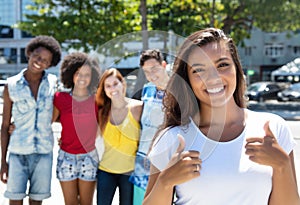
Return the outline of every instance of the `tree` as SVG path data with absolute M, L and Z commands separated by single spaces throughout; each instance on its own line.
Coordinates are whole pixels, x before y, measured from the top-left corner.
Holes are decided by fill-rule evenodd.
M 142 39 L 143 45 L 143 50 L 144 50 L 148 49 L 149 45 L 148 38 L 149 38 L 148 34 L 148 30 L 147 11 L 147 0 L 140 0 L 140 2 L 139 11 L 142 18 L 142 35 L 143 41 Z M 133 98 L 140 99 L 143 86 L 146 81 L 146 77 L 142 69 L 139 69 L 138 72 L 138 79 L 134 88 Z
M 86 51 L 93 50 L 113 38 L 133 31 L 140 30 L 140 21 L 138 17 L 138 4 L 127 1 L 91 0 L 88 1 L 84 0 L 33 0 L 33 5 L 27 7 L 29 10 L 33 10 L 35 14 L 26 15 L 26 21 L 17 23 L 17 27 L 34 35 L 52 35 L 60 42 L 64 44 L 67 48 L 73 48 L 77 49 L 82 48 Z
M 300 5 L 298 1 L 288 0 L 290 1 L 284 0 L 237 0 L 234 1 L 230 0 L 221 0 L 220 3 L 222 6 L 218 11 L 218 15 L 215 17 L 221 19 L 220 23 L 221 27 L 226 33 L 230 34 L 237 43 L 242 43 L 244 38 L 250 37 L 250 32 L 253 26 L 257 27 L 266 32 L 296 31 L 300 25 L 300 21 L 298 17 L 300 13 Z
M 142 26 L 142 31 L 146 31 L 144 32 L 143 33 L 143 50 L 144 50 L 148 48 L 148 37 L 147 33 L 148 29 L 147 20 L 147 0 L 140 0 L 140 3 L 139 10 L 142 20 L 141 24 Z
M 151 24 L 150 29 L 165 30 L 172 30 L 179 35 L 186 36 L 195 31 L 205 27 L 211 26 L 223 29 L 225 33 L 229 34 L 232 36 L 236 43 L 242 43 L 245 38 L 250 37 L 250 32 L 253 27 L 254 26 L 268 32 L 297 31 L 300 26 L 300 7 L 299 0 L 226 0 L 189 0 L 183 1 L 167 0 L 163 1 L 155 0 L 148 8 L 149 17 Z
M 144 30 L 158 30 L 167 32 L 172 31 L 181 36 L 186 36 L 195 31 L 205 27 L 211 26 L 223 29 L 226 33 L 230 34 L 237 43 L 241 43 L 243 39 L 250 36 L 250 32 L 253 26 L 257 27 L 267 32 L 296 31 L 300 26 L 300 7 L 299 0 L 187 0 L 183 1 L 179 0 L 111 0 L 76 0 L 33 0 L 34 4 L 27 9 L 34 10 L 36 14 L 26 15 L 27 21 L 17 23 L 17 27 L 34 35 L 45 34 L 54 36 L 61 42 L 65 42 L 67 47 L 77 49 L 82 47 L 86 51 L 92 50 L 118 36 L 133 32 Z M 147 19 L 146 24 L 141 21 Z M 162 40 L 167 41 L 165 36 Z

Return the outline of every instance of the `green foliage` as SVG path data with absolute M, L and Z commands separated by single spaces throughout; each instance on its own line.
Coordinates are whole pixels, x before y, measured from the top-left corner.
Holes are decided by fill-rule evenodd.
M 148 8 L 151 21 L 151 29 L 171 30 L 180 35 L 185 36 L 199 29 L 210 26 L 220 28 L 222 29 L 234 39 L 237 44 L 242 43 L 243 39 L 249 38 L 251 29 L 255 26 L 267 32 L 278 32 L 290 30 L 295 32 L 300 26 L 300 0 L 214 0 L 188 0 L 184 1 L 166 0 L 162 1 L 156 0 L 153 6 Z
M 254 25 L 260 28 L 265 31 L 270 32 L 294 31 L 298 30 L 300 26 L 300 1 L 298 0 L 278 0 L 274 1 L 271 1 L 267 3 L 266 2 L 256 9 L 260 9 L 261 13 L 264 13 L 264 15 L 256 15 L 254 16 L 255 20 L 255 24 Z M 273 3 L 270 5 L 268 4 Z
M 243 39 L 250 37 L 250 32 L 253 26 L 257 27 L 267 32 L 296 31 L 300 26 L 300 7 L 299 0 L 184 0 L 147 0 L 147 6 L 148 30 L 171 31 L 181 36 L 186 36 L 195 31 L 208 26 L 222 28 L 226 33 L 230 34 L 237 43 L 241 43 Z M 69 48 L 73 48 L 77 49 L 82 48 L 86 51 L 92 50 L 119 36 L 133 32 L 141 31 L 141 16 L 139 12 L 140 0 L 42 0 L 34 0 L 34 5 L 27 8 L 36 12 L 36 14 L 26 15 L 27 21 L 17 23 L 17 27 L 34 35 L 38 35 L 43 34 L 52 35 Z M 120 52 L 120 45 L 115 45 L 115 50 Z M 167 36 L 161 37 L 165 41 Z
M 298 18 L 300 13 L 300 7 L 299 0 L 255 0 L 221 0 L 220 2 L 224 7 L 219 14 L 222 19 L 222 27 L 226 33 L 230 34 L 236 42 L 241 43 L 244 38 L 250 37 L 250 32 L 253 26 L 257 27 L 266 32 L 296 31 L 300 24 L 300 19 Z
M 195 31 L 205 27 L 209 26 L 210 20 L 209 22 L 209 17 L 210 3 L 207 1 L 199 0 L 191 1 L 193 0 L 180 1 L 167 0 L 163 1 L 159 1 L 155 2 L 152 6 L 148 8 L 149 18 L 151 22 L 151 28 L 158 29 L 165 31 L 173 30 L 173 32 L 183 36 L 186 36 Z
M 34 5 L 27 9 L 38 11 L 38 14 L 30 15 L 25 16 L 29 20 L 18 23 L 17 27 L 34 35 L 53 35 L 59 42 L 64 42 L 67 48 L 73 48 L 77 49 L 82 48 L 86 51 L 93 49 L 117 36 L 131 32 L 135 30 L 139 30 L 139 19 L 136 17 L 138 13 L 138 4 L 133 4 L 125 1 L 93 0 L 34 0 Z

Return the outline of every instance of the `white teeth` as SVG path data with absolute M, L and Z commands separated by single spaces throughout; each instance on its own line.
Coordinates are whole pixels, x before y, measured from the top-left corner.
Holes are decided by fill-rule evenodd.
M 156 81 L 157 79 L 157 77 L 155 77 L 151 79 L 153 80 L 151 81 Z
M 118 93 L 116 92 L 112 92 L 111 95 L 116 95 Z
M 217 93 L 223 90 L 223 87 L 221 87 L 217 88 L 207 89 L 208 94 L 209 93 L 213 93 L 211 94 Z
M 34 65 L 35 67 L 40 68 L 40 66 L 39 65 L 34 63 Z

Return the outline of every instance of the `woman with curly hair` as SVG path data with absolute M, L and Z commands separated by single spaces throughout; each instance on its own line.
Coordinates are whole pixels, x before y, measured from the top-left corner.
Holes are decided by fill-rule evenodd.
M 54 103 L 53 122 L 59 117 L 62 127 L 61 137 L 59 141 L 60 147 L 57 160 L 57 166 L 56 173 L 61 185 L 66 205 L 72 205 L 76 204 L 85 205 L 92 205 L 96 181 L 96 176 L 98 165 L 98 156 L 95 145 L 98 128 L 97 115 L 98 117 L 98 109 L 95 100 L 95 92 L 98 84 L 99 76 L 98 67 L 87 54 L 80 52 L 76 52 L 65 56 L 61 65 L 61 81 L 65 87 L 70 89 L 70 92 L 56 92 L 54 98 Z

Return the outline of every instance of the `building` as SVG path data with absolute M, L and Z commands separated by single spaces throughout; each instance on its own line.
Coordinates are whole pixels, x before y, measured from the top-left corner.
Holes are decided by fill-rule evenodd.
M 0 54 L 0 79 L 5 79 L 10 76 L 15 74 L 27 66 L 27 60 L 25 54 L 25 47 L 32 37 L 32 36 L 25 32 L 20 31 L 19 29 L 14 29 L 10 27 L 20 21 L 24 21 L 24 14 L 30 14 L 31 10 L 25 9 L 28 5 L 32 4 L 32 0 L 0 0 Z M 50 72 L 57 73 L 59 69 L 55 68 L 51 68 Z
M 22 20 L 24 11 L 26 11 L 25 6 L 31 2 L 30 0 L 0 0 L 0 6 L 1 4 L 0 11 L 0 78 L 5 78 L 16 73 L 26 66 L 27 60 L 24 53 L 26 45 L 30 39 L 31 36 L 17 29 L 12 29 L 11 26 L 18 22 Z
M 244 45 L 238 47 L 239 52 L 243 67 L 248 75 L 248 82 L 260 81 L 264 81 L 271 80 L 271 72 L 275 70 L 300 56 L 300 33 L 298 32 L 294 33 L 290 32 L 274 33 L 265 33 L 259 29 L 255 28 L 251 32 L 251 39 L 244 39 Z

